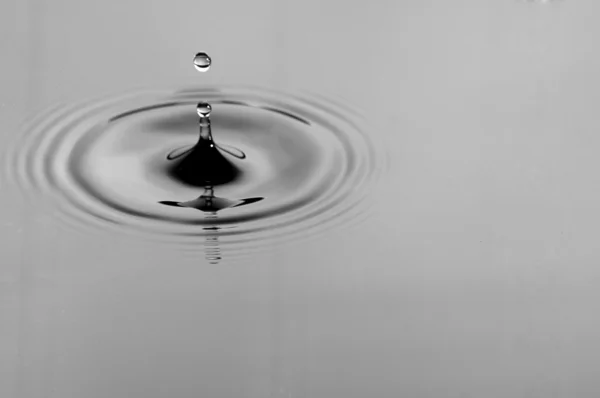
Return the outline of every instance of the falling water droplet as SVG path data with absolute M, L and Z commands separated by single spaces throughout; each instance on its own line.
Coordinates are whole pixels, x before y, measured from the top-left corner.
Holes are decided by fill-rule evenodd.
M 194 59 L 194 65 L 197 71 L 201 72 L 205 72 L 209 70 L 211 65 L 211 58 L 205 53 L 202 52 L 197 54 L 196 55 Z
M 201 102 L 197 104 L 197 112 L 200 117 L 203 118 L 209 117 L 211 113 L 212 108 L 211 105 L 205 102 Z

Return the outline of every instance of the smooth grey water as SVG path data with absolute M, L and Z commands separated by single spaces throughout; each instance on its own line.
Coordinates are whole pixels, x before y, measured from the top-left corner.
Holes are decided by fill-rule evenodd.
M 2 179 L 0 187 L 0 396 L 21 398 L 140 397 L 401 397 L 597 397 L 600 386 L 597 378 L 599 321 L 596 309 L 599 254 L 596 241 L 600 196 L 596 183 L 600 124 L 596 108 L 600 95 L 598 2 L 589 0 L 541 2 L 498 0 L 339 2 L 304 1 L 164 2 L 154 1 L 114 4 L 58 0 L 51 3 L 10 0 L 0 3 L 0 51 L 4 61 L 0 79 L 0 144 L 5 145 L 50 107 L 142 88 L 248 84 L 290 92 L 309 91 L 364 110 L 391 152 L 388 175 L 367 194 L 375 200 L 369 218 L 325 232 L 316 239 L 283 244 L 261 243 L 268 248 L 247 258 L 227 257 L 214 236 L 198 236 L 198 249 L 185 243 L 175 248 L 130 241 L 114 230 L 108 237 L 93 226 L 64 226 L 54 206 L 44 200 L 23 202 L 19 181 Z M 198 48 L 207 51 L 220 65 L 201 75 L 188 62 Z M 219 263 L 206 259 L 207 247 Z M 192 200 L 195 196 L 163 200 Z M 198 210 L 172 208 L 194 214 Z

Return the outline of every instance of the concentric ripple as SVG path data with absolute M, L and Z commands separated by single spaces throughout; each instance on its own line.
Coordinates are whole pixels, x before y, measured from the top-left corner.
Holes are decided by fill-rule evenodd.
M 326 100 L 242 87 L 214 87 L 167 91 L 146 91 L 50 109 L 33 120 L 5 153 L 7 176 L 20 186 L 32 202 L 43 200 L 55 204 L 61 220 L 77 228 L 92 229 L 98 233 L 117 232 L 200 249 L 210 241 L 212 260 L 219 259 L 219 247 L 246 250 L 297 237 L 306 237 L 360 218 L 369 208 L 365 201 L 385 162 L 385 152 L 376 139 L 376 134 L 355 111 Z M 195 107 L 200 100 L 210 103 L 213 138 L 221 152 L 241 173 L 237 181 L 211 188 L 210 211 L 205 207 L 206 191 L 175 180 L 168 171 L 173 154 L 183 153 L 198 140 L 198 118 Z

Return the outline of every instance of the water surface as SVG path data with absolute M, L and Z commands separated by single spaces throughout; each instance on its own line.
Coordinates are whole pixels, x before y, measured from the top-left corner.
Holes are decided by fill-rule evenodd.
M 570 0 L 546 3 L 505 0 L 476 1 L 284 2 L 133 2 L 116 5 L 63 0 L 47 3 L 8 0 L 0 4 L 1 48 L 4 61 L 0 81 L 0 143 L 4 147 L 51 106 L 57 109 L 88 99 L 139 90 L 210 85 L 250 85 L 297 94 L 311 92 L 367 114 L 390 153 L 389 172 L 367 196 L 373 200 L 368 218 L 327 230 L 316 239 L 262 244 L 265 249 L 245 259 L 212 252 L 221 262 L 212 265 L 205 251 L 213 243 L 200 236 L 197 249 L 184 244 L 176 248 L 125 240 L 117 230 L 107 236 L 92 224 L 75 231 L 49 201 L 24 201 L 18 181 L 1 179 L 0 216 L 0 396 L 5 397 L 299 397 L 597 397 L 599 360 L 595 352 L 600 326 L 594 303 L 598 301 L 598 255 L 596 233 L 600 192 L 596 185 L 598 164 L 599 32 L 597 2 Z M 216 61 L 208 73 L 199 74 L 189 63 L 200 48 Z M 162 197 L 158 200 L 191 200 L 203 192 L 186 197 Z

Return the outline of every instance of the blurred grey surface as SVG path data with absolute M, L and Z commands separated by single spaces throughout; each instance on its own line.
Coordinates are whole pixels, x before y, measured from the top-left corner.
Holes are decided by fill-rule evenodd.
M 48 106 L 141 88 L 212 84 L 248 84 L 289 91 L 311 91 L 363 109 L 372 120 L 375 134 L 387 142 L 391 157 L 389 173 L 374 192 L 376 215 L 356 228 L 333 232 L 316 242 L 281 246 L 239 262 L 210 265 L 204 260 L 152 247 L 128 246 L 116 236 L 100 240 L 68 233 L 57 226 L 51 206 L 42 201 L 34 208 L 23 206 L 9 181 L 0 187 L 0 398 L 179 397 L 347 397 L 597 397 L 600 393 L 599 317 L 597 310 L 600 255 L 596 238 L 599 219 L 599 129 L 600 3 L 590 0 L 545 2 L 505 0 L 302 1 L 143 1 L 105 2 L 6 0 L 0 3 L 0 145 L 20 132 L 20 126 Z M 214 63 L 209 73 L 198 74 L 190 62 L 197 51 L 207 51 Z

